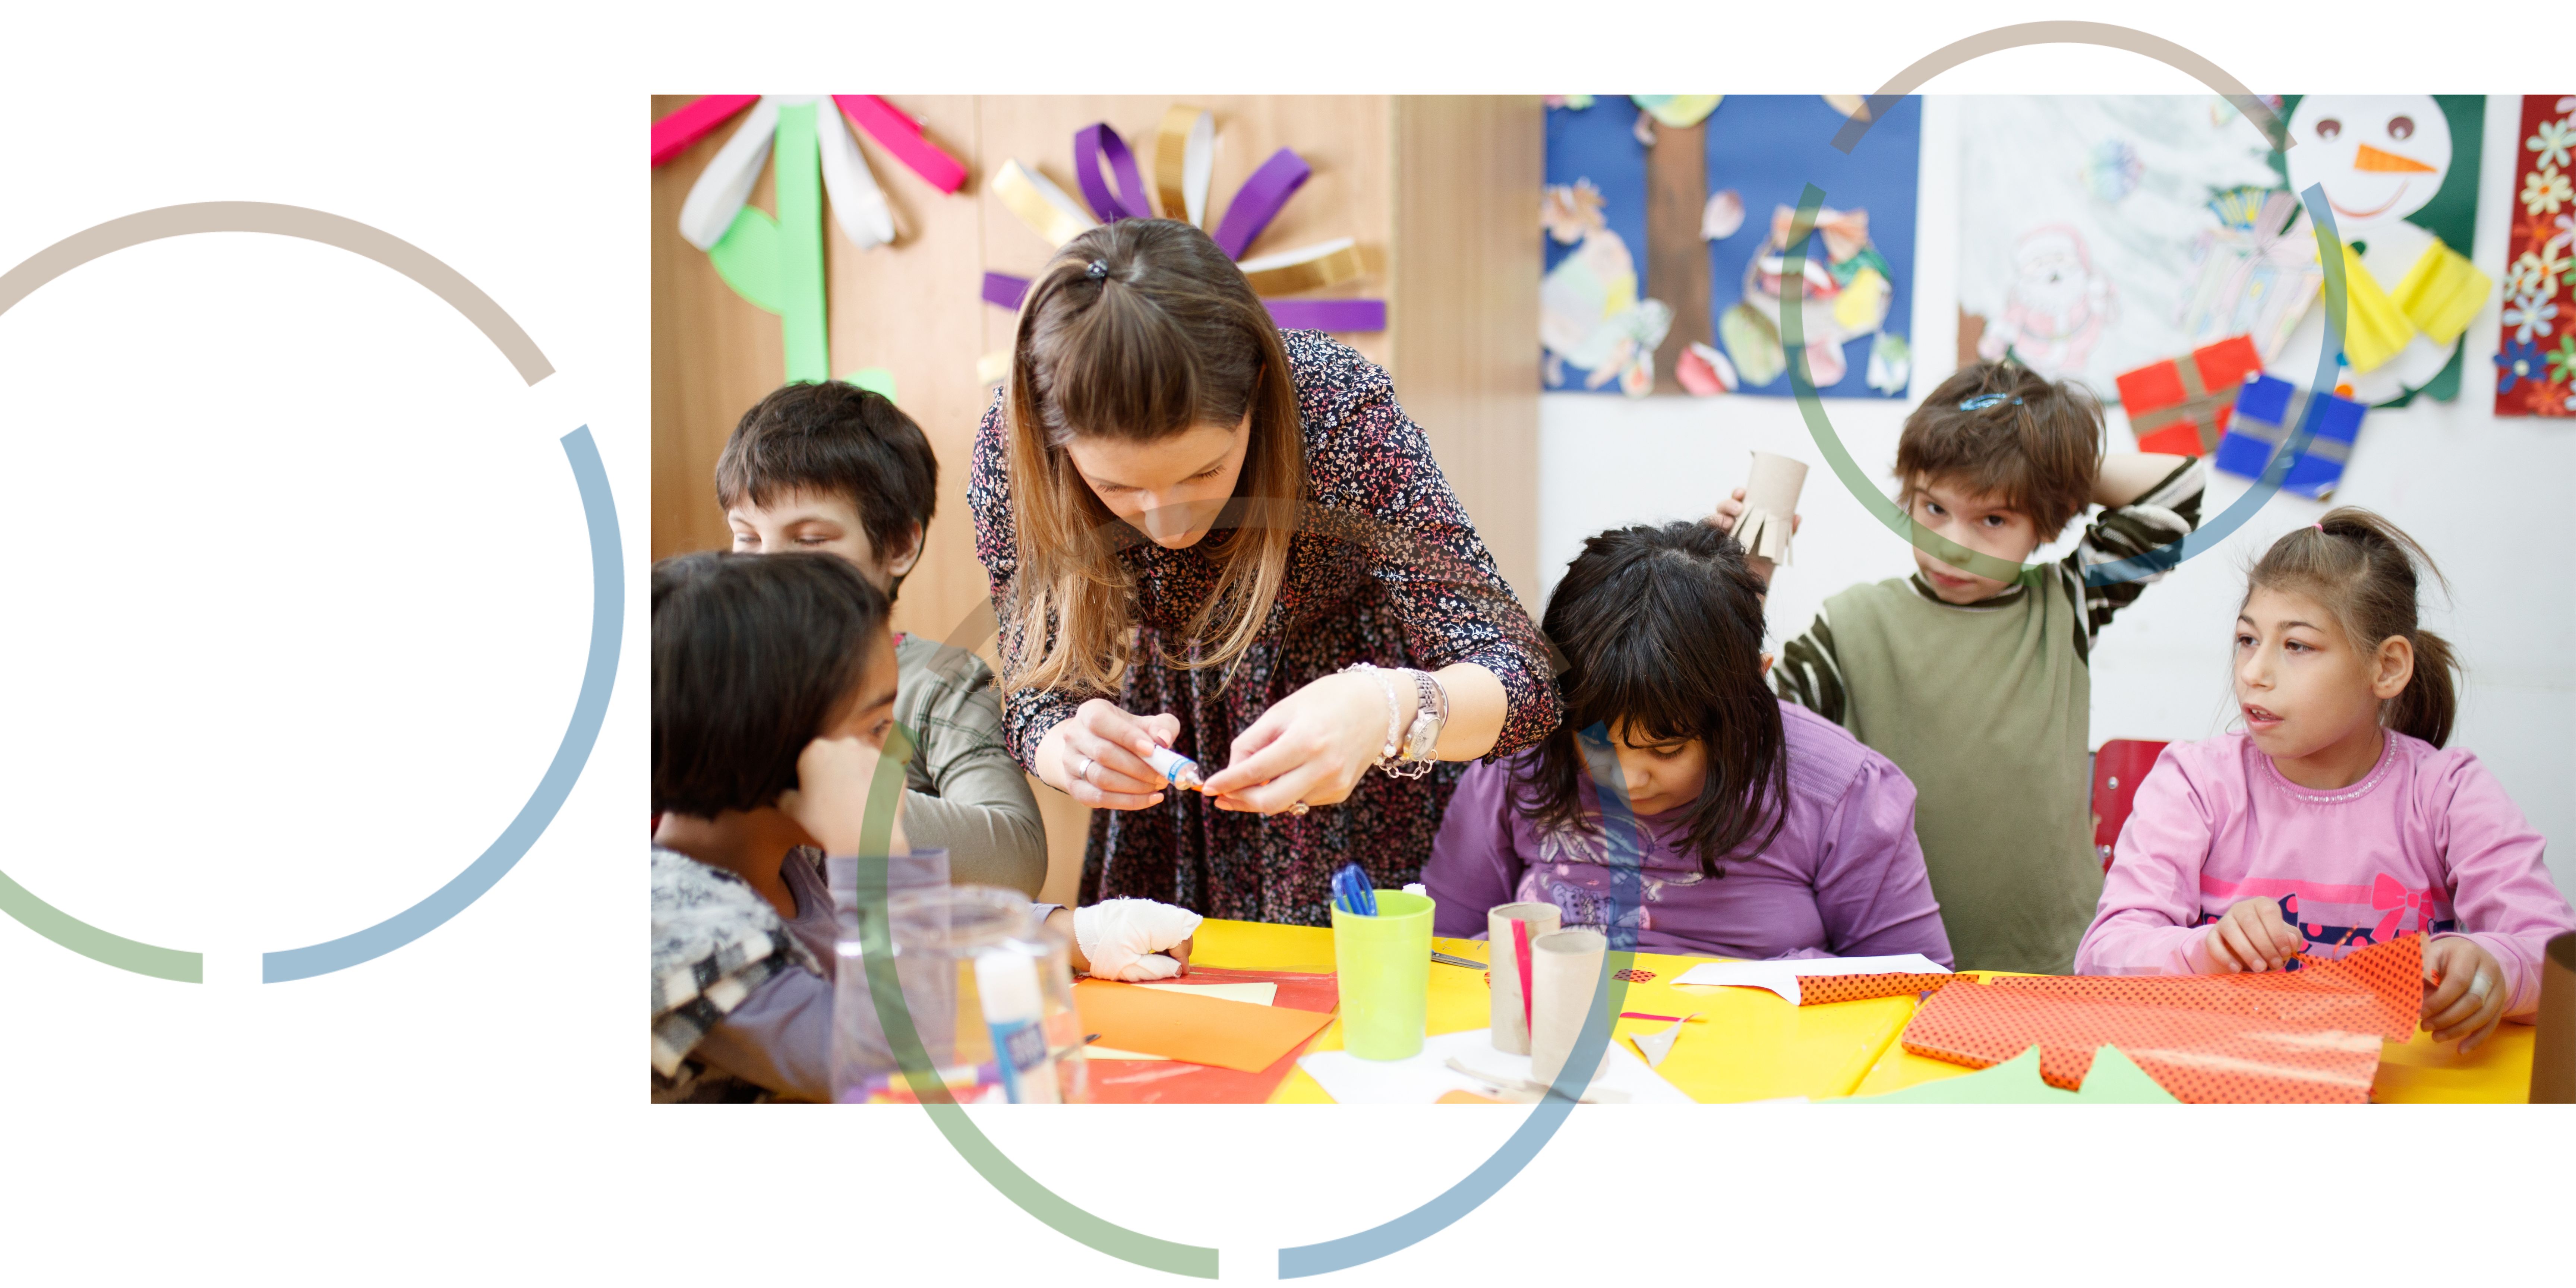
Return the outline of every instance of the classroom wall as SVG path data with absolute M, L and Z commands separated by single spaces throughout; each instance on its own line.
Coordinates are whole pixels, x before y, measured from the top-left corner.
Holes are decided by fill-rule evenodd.
M 2576 607 L 2576 546 L 2563 517 L 2576 476 L 2576 428 L 2537 420 L 2491 416 L 2498 317 L 2492 303 L 2465 334 L 2465 381 L 2458 401 L 2371 412 L 2334 503 L 2278 494 L 2222 545 L 2168 574 L 2103 634 L 2093 660 L 2092 738 L 2198 739 L 2224 731 L 2233 713 L 2227 670 L 2243 567 L 2280 533 L 2313 521 L 2333 504 L 2363 505 L 2386 513 L 2429 548 L 2453 583 L 2454 603 L 2429 607 L 2426 624 L 2459 644 L 2469 675 L 2454 744 L 2476 751 L 2550 843 L 2549 863 L 2561 891 L 2576 892 Z M 1794 566 L 1779 571 L 1769 602 L 1772 638 L 1803 631 L 1826 596 L 1856 582 L 1909 574 L 1911 550 L 1868 515 L 1825 466 L 1792 398 L 1621 398 L 1551 393 L 1540 397 L 1538 535 L 1541 585 L 1550 590 L 1587 535 L 1613 525 L 1701 516 L 1745 475 L 1749 449 L 1789 454 L 1810 463 Z M 1958 156 L 1957 98 L 1926 99 L 1913 327 L 1916 397 L 1955 368 Z M 2486 117 L 2475 263 L 2498 274 L 2506 237 L 2519 105 L 2514 96 L 2492 96 Z M 1891 495 L 1894 443 L 1910 401 L 1828 400 L 1833 428 Z M 2223 513 L 2250 481 L 2214 472 L 2203 516 Z M 2124 415 L 2113 411 L 2112 451 L 2133 448 Z

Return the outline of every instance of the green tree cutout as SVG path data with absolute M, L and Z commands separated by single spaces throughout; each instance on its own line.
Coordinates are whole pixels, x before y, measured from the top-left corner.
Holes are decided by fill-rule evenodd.
M 708 255 L 719 276 L 744 300 L 781 318 L 785 359 L 785 383 L 831 380 L 824 261 L 823 196 L 814 103 L 780 107 L 773 148 L 777 218 L 746 203 Z M 845 380 L 894 400 L 896 393 L 892 372 L 878 366 L 853 371 Z

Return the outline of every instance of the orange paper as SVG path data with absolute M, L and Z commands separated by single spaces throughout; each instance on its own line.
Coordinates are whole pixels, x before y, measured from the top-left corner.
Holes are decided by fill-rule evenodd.
M 2417 1026 L 2423 994 L 2421 936 L 2410 935 L 2330 961 L 2300 959 L 2300 970 L 2249 974 L 2192 976 L 2006 976 L 1990 979 L 1990 985 L 2055 996 L 2127 1002 L 2266 1018 L 2313 1027 L 2375 1033 L 2391 1041 L 2408 1041 Z
M 1839 976 L 1798 976 L 1799 1006 L 1806 1006 L 1916 994 L 1936 990 L 1961 977 L 1953 974 L 1907 973 L 1879 973 L 1874 974 Z
M 1141 988 L 1109 981 L 1083 980 L 1073 990 L 1086 1033 L 1100 1033 L 1100 1045 L 1179 1061 L 1251 1072 L 1263 1071 L 1312 1037 L 1334 1017 L 1326 1014 Z

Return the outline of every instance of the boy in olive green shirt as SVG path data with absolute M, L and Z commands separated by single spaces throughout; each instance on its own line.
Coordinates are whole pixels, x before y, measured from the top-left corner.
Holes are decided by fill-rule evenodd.
M 911 418 L 874 391 L 835 381 L 786 385 L 745 413 L 719 458 L 715 483 L 739 552 L 821 551 L 842 555 L 891 599 L 919 556 L 935 503 L 937 464 L 926 437 Z M 1002 886 L 1036 897 L 1046 877 L 1047 859 L 1043 821 L 1023 770 L 1003 749 L 999 706 L 991 670 L 970 652 L 919 636 L 897 634 L 895 653 L 900 675 L 893 717 L 917 742 L 907 766 L 902 825 L 915 846 L 947 849 L 952 883 Z
M 1983 554 L 2020 564 L 2093 503 L 2107 507 L 2067 558 L 2004 582 L 1960 571 L 1917 547 L 1915 576 L 1853 587 L 1830 598 L 1808 633 L 1785 644 L 1773 680 L 1779 694 L 1837 722 L 1903 769 L 1917 789 L 1916 830 L 1959 968 L 2066 974 L 2100 896 L 2101 868 L 2091 837 L 2088 776 L 2090 651 L 2097 630 L 2137 597 L 2146 578 L 2087 586 L 2087 567 L 2132 557 L 2169 568 L 2175 555 L 2149 553 L 2177 542 L 2197 525 L 2204 476 L 2195 458 L 2132 453 L 2103 459 L 2101 408 L 2081 386 L 2048 381 L 2014 363 L 1981 363 L 1954 374 L 1908 417 L 1897 452 L 1902 501 L 1916 525 Z M 1720 504 L 1721 523 L 1741 504 Z

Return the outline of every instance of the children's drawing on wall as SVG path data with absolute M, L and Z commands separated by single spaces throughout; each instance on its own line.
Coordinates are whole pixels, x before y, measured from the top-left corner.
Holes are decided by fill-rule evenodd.
M 2013 356 L 2048 377 L 2082 379 L 2105 399 L 2116 399 L 2114 375 L 2190 351 L 2205 331 L 2237 325 L 2248 301 L 2285 287 L 2294 302 L 2301 287 L 2294 240 L 2276 227 L 2257 232 L 2261 201 L 2244 210 L 2244 196 L 2280 187 L 2263 134 L 2223 100 L 2212 96 L 1974 96 L 1961 99 L 1961 361 Z M 2250 257 L 2255 265 L 2239 280 L 2235 270 Z
M 2294 95 L 2284 99 L 2293 145 L 2281 158 L 2292 190 L 2321 185 L 2344 244 L 2349 296 L 2341 382 L 2363 405 L 2403 406 L 2420 393 L 2445 402 L 2457 397 L 2461 376 L 2460 335 L 2494 293 L 2495 283 L 2462 253 L 2472 243 L 2484 108 L 2483 95 Z M 2313 308 L 2280 352 L 2266 357 L 2278 373 L 2304 382 L 2312 377 L 2325 336 L 2323 308 Z
M 2576 282 L 2576 187 L 2576 95 L 2525 95 L 2517 138 L 2512 217 L 2508 236 L 2494 411 L 2496 415 L 2576 417 Z
M 1827 194 L 1804 249 L 1802 325 L 1808 374 L 1826 397 L 1903 397 L 1911 376 L 1909 326 L 1920 127 L 1920 100 L 1902 99 L 1847 156 L 1829 143 L 1850 113 L 1867 109 L 1857 96 L 1668 95 L 1550 101 L 1545 222 L 1549 270 L 1541 290 L 1546 388 L 1787 396 L 1793 392 L 1780 318 L 1796 207 L 1810 182 Z

